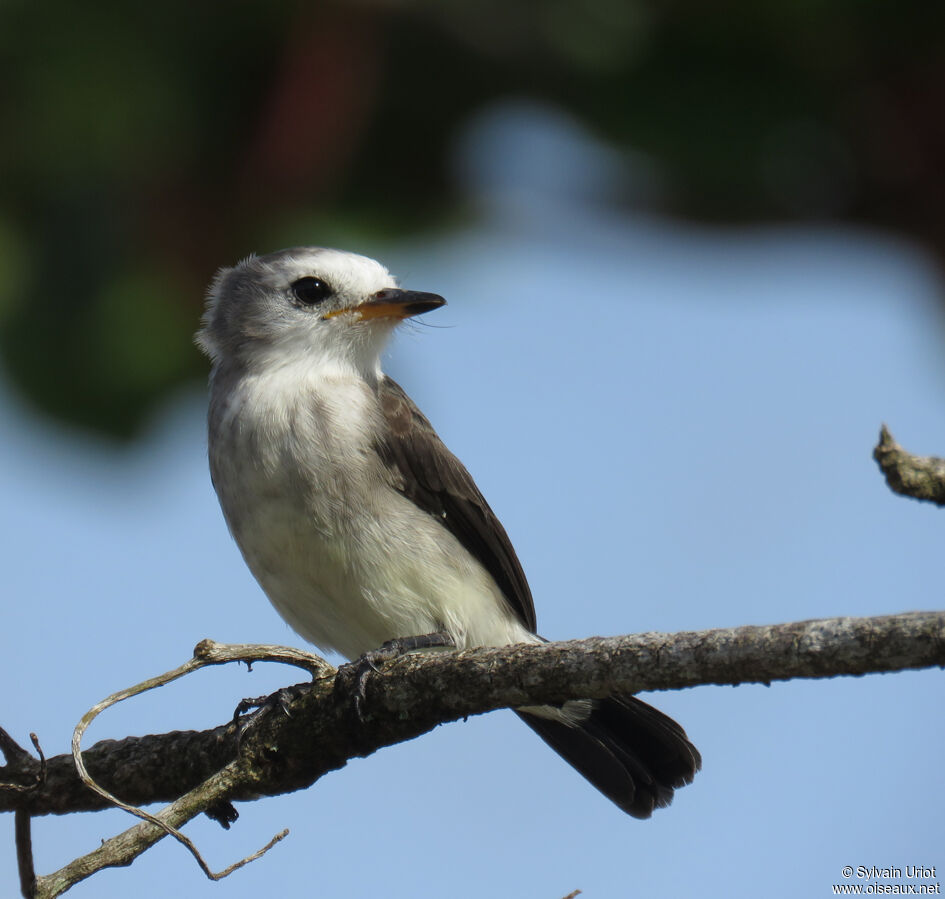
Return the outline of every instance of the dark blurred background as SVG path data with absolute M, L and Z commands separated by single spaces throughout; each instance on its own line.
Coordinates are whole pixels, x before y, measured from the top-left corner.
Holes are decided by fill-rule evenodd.
M 331 3 L 70 3 L 5 3 L 0 14 L 0 352 L 7 375 L 28 400 L 54 417 L 119 438 L 132 437 L 168 390 L 207 371 L 191 342 L 205 287 L 216 268 L 250 252 L 304 241 L 346 246 L 449 229 L 468 215 L 449 163 L 458 129 L 478 111 L 504 96 L 534 99 L 562 109 L 617 151 L 647 160 L 660 185 L 648 198 L 655 213 L 724 225 L 799 220 L 856 223 L 906 235 L 941 258 L 945 252 L 945 4 L 838 0 L 655 3 L 625 0 L 569 2 Z M 615 187 L 609 203 L 632 202 Z

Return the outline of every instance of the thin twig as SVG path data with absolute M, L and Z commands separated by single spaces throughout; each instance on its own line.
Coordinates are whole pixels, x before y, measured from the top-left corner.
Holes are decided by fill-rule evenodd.
M 218 880 L 223 878 L 249 863 L 258 859 L 271 849 L 277 843 L 284 839 L 289 833 L 289 829 L 284 829 L 278 833 L 264 846 L 250 855 L 232 864 L 211 879 Z
M 40 768 L 37 777 L 37 787 L 45 783 L 47 771 L 47 761 L 36 733 L 30 732 L 29 736 L 39 758 Z
M 302 668 L 310 672 L 313 680 L 335 676 L 336 668 L 317 655 L 295 648 L 276 645 L 258 644 L 222 644 L 210 639 L 203 639 L 194 647 L 194 657 L 209 665 L 230 663 L 235 661 L 250 664 L 259 661 L 282 663 Z
M 176 829 L 201 813 L 208 806 L 231 790 L 244 776 L 241 762 L 237 761 L 227 765 L 200 785 L 175 801 L 158 813 L 156 824 L 144 821 L 105 841 L 95 850 L 74 860 L 56 872 L 37 878 L 36 899 L 52 899 L 103 868 L 128 865 L 165 835 L 167 826 Z M 286 836 L 289 831 L 285 830 L 277 834 L 263 849 L 228 867 L 211 879 L 220 879 L 248 862 L 257 858 Z
M 94 719 L 106 709 L 126 699 L 174 681 L 206 666 L 234 662 L 272 661 L 301 667 L 311 673 L 314 678 L 333 676 L 335 669 L 317 656 L 289 647 L 261 645 L 224 645 L 211 640 L 202 640 L 195 648 L 193 658 L 177 668 L 110 695 L 86 712 L 75 727 L 72 740 L 72 753 L 77 772 L 83 783 L 115 806 L 153 825 L 176 839 L 189 850 L 207 877 L 213 880 L 219 880 L 263 854 L 286 835 L 287 830 L 274 837 L 264 848 L 218 872 L 212 871 L 191 839 L 167 821 L 165 815 L 154 815 L 136 806 L 124 802 L 96 782 L 89 774 L 82 758 L 81 741 L 83 735 Z M 213 797 L 214 803 L 224 797 Z
M 190 851 L 205 874 L 213 880 L 213 873 L 202 857 L 192 841 L 178 830 L 158 817 L 138 807 L 124 802 L 99 785 L 88 773 L 81 754 L 81 739 L 86 729 L 101 712 L 115 704 L 131 697 L 164 685 L 197 670 L 207 664 L 195 657 L 175 669 L 114 693 L 94 706 L 84 714 L 74 729 L 72 740 L 72 752 L 77 771 L 82 781 L 91 789 L 96 792 L 115 806 L 131 814 L 151 823 L 176 839 Z

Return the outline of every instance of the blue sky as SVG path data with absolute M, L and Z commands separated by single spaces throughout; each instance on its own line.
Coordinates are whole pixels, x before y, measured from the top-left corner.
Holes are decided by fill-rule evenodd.
M 711 230 L 611 210 L 591 172 L 616 163 L 568 124 L 542 114 L 517 130 L 500 117 L 472 129 L 459 158 L 477 216 L 467 228 L 434 241 L 348 248 L 377 255 L 410 287 L 443 293 L 450 305 L 399 334 L 387 364 L 471 471 L 511 535 L 531 581 L 543 635 L 553 639 L 941 608 L 942 511 L 891 495 L 870 456 L 882 421 L 915 452 L 945 454 L 942 282 L 920 250 L 880 234 L 808 229 Z M 222 868 L 289 826 L 291 835 L 264 858 L 218 885 L 208 883 L 181 847 L 166 841 L 126 870 L 104 872 L 72 891 L 75 897 L 246 897 L 267 894 L 560 898 L 579 887 L 585 896 L 828 896 L 844 865 L 927 865 L 945 878 L 945 793 L 942 671 L 757 686 L 705 687 L 648 697 L 682 723 L 703 754 L 704 770 L 667 810 L 642 823 L 619 813 L 507 712 L 470 719 L 348 765 L 303 793 L 240 806 L 241 820 L 228 834 L 204 820 L 188 826 L 213 867 Z M 300 643 L 272 610 L 227 535 L 207 474 L 202 389 L 173 398 L 138 445 L 123 451 L 36 418 L 4 387 L 0 392 L 0 536 L 4 557 L 3 725 L 25 745 L 36 730 L 48 755 L 65 751 L 76 719 L 102 696 L 181 663 L 198 640 Z M 214 725 L 227 718 L 238 700 L 298 679 L 290 669 L 210 670 L 109 711 L 93 727 L 87 740 Z M 38 870 L 47 872 L 133 822 L 111 812 L 34 822 Z M 0 843 L 0 878 L 15 890 L 11 817 Z M 537 145 L 557 148 L 536 171 L 520 163 Z M 297 234 L 283 243 L 315 242 L 318 235 Z

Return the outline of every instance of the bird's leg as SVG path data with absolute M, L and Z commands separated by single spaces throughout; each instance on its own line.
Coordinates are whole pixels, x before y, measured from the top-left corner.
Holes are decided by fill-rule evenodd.
M 362 709 L 366 696 L 366 683 L 369 676 L 378 671 L 379 666 L 404 654 L 418 650 L 434 648 L 455 648 L 455 643 L 451 636 L 444 631 L 398 638 L 387 641 L 378 648 L 365 653 L 357 659 L 339 666 L 336 676 L 336 684 L 344 685 L 351 690 L 351 700 L 354 712 L 359 722 L 362 717 Z
M 375 661 L 384 662 L 408 652 L 431 648 L 455 648 L 455 643 L 450 635 L 444 631 L 398 638 L 387 641 L 379 648 L 364 654 L 361 659 L 373 657 Z

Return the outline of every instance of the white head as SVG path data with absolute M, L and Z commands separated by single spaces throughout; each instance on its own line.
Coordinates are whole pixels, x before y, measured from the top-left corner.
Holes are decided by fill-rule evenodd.
M 299 247 L 247 258 L 234 267 L 221 269 L 211 285 L 197 343 L 216 365 L 231 363 L 251 368 L 310 357 L 315 363 L 336 363 L 365 373 L 374 372 L 386 340 L 400 321 L 445 304 L 438 295 L 398 289 L 396 281 L 382 265 L 370 258 L 338 250 L 309 247 Z

